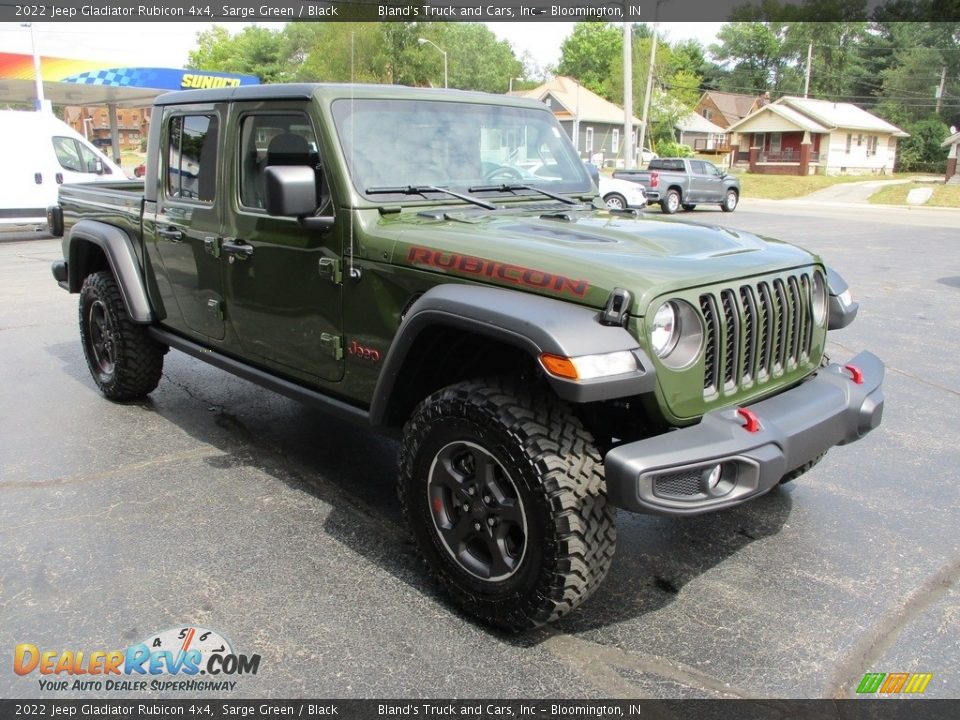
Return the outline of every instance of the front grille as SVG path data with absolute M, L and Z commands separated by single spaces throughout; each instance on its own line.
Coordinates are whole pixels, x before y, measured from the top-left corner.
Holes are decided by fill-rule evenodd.
M 676 473 L 658 476 L 655 480 L 654 494 L 663 497 L 688 497 L 697 495 L 701 493 L 701 470 L 688 470 Z
M 792 369 L 810 358 L 813 339 L 812 292 L 812 272 L 803 271 L 788 276 L 715 290 L 700 296 L 699 303 L 705 326 L 704 395 L 708 397 L 761 383 Z

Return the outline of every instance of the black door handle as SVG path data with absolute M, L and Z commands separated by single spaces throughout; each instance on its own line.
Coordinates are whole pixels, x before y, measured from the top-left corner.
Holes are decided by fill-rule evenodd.
M 252 256 L 254 250 L 253 246 L 245 243 L 241 240 L 225 240 L 221 246 L 221 252 L 229 256 L 229 261 L 232 262 L 237 259 L 244 260 Z
M 175 242 L 181 242 L 184 234 L 177 228 L 169 227 L 171 228 L 158 228 L 156 232 L 160 236 Z

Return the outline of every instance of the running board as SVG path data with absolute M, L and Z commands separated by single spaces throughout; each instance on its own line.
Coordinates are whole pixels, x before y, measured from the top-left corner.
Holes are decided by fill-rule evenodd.
M 149 327 L 148 332 L 156 341 L 194 357 L 216 367 L 315 409 L 362 426 L 370 427 L 370 416 L 369 412 L 293 382 L 282 378 L 156 327 Z

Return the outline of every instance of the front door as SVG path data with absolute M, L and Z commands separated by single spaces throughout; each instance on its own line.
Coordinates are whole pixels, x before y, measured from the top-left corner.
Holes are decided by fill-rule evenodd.
M 165 115 L 161 145 L 162 181 L 158 194 L 154 233 L 157 251 L 174 301 L 180 312 L 178 317 L 171 311 L 166 321 L 183 332 L 220 340 L 224 338 L 225 330 L 222 288 L 221 261 L 215 256 L 221 225 L 219 206 L 216 202 L 218 166 L 217 160 L 220 155 L 222 110 L 213 106 L 198 106 L 189 112 Z
M 226 312 L 238 345 L 235 351 L 252 361 L 302 380 L 339 380 L 343 372 L 342 322 L 341 231 L 339 224 L 325 232 L 304 229 L 294 217 L 270 217 L 264 208 L 264 170 L 271 165 L 310 165 L 318 177 L 318 202 L 321 214 L 335 214 L 324 177 L 324 150 L 320 145 L 307 102 L 271 102 L 267 109 L 256 103 L 238 103 L 232 106 L 229 135 L 238 139 L 231 149 L 230 181 L 235 187 L 223 232 Z

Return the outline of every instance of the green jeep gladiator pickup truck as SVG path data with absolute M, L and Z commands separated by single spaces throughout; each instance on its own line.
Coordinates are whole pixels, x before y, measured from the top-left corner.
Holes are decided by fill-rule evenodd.
M 851 322 L 857 311 L 844 282 L 814 255 L 784 243 L 733 231 L 606 209 L 575 150 L 549 109 L 534 101 L 466 92 L 354 85 L 276 85 L 171 93 L 156 100 L 144 182 L 64 186 L 47 216 L 52 232 L 63 237 L 63 259 L 53 264 L 54 279 L 79 298 L 80 338 L 93 379 L 106 397 L 123 402 L 156 389 L 169 347 L 351 421 L 401 436 L 399 494 L 416 543 L 437 579 L 463 609 L 499 627 L 519 630 L 553 620 L 582 603 L 606 576 L 615 548 L 615 509 L 684 517 L 749 501 L 806 470 L 834 445 L 855 441 L 881 423 L 883 363 L 867 351 L 840 365 L 824 361 L 826 333 Z

